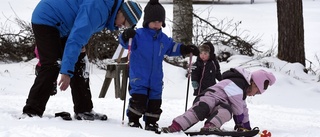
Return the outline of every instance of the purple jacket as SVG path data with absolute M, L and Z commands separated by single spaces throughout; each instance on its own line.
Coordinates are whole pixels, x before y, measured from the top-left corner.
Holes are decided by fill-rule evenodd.
M 207 92 L 206 91 L 205 96 L 209 96 L 220 101 L 230 105 L 233 114 L 236 115 L 244 114 L 244 118 L 242 122 L 244 123 L 249 121 L 248 114 L 248 109 L 245 101 L 246 97 L 246 91 L 250 84 L 250 81 L 251 77 L 250 72 L 245 70 L 241 68 L 234 68 L 236 69 L 232 69 L 229 71 L 224 72 L 222 76 L 223 78 L 224 79 L 215 85 L 208 88 L 215 91 L 216 92 Z
M 249 122 L 248 109 L 245 101 L 246 97 L 246 92 L 250 84 L 251 75 L 250 72 L 245 70 L 241 68 L 232 68 L 222 74 L 222 80 L 218 83 L 206 89 L 205 93 L 201 94 L 195 99 L 193 107 L 191 108 L 183 114 L 175 118 L 174 121 L 178 123 L 184 131 L 197 122 L 203 120 L 206 118 L 217 127 L 221 127 L 222 124 L 230 120 L 231 115 L 238 116 L 240 120 L 235 120 L 239 123 L 245 123 Z M 213 118 L 211 114 L 221 106 L 226 106 L 230 107 L 230 111 L 225 114 L 221 115 L 217 118 Z

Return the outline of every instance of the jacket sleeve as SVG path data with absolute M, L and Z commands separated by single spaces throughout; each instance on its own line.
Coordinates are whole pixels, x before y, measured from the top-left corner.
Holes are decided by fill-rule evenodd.
M 245 101 L 244 104 L 243 108 L 244 107 L 243 109 L 245 111 L 243 112 L 244 116 L 244 118 L 242 122 L 243 123 L 249 122 L 249 115 L 247 105 Z
M 123 34 L 119 35 L 118 39 L 120 44 L 123 48 L 128 49 L 128 42 L 124 42 L 123 38 L 122 40 L 122 35 Z
M 101 19 L 103 19 L 107 18 L 102 16 L 105 15 L 109 15 L 106 13 L 102 14 L 102 12 L 108 12 L 108 10 L 104 10 L 102 11 L 95 9 L 93 5 L 89 4 L 85 4 L 80 7 L 75 20 L 72 28 L 67 40 L 63 55 L 63 60 L 62 58 L 60 73 L 69 75 L 71 77 L 73 76 L 74 68 L 79 56 L 82 48 L 84 46 L 87 44 L 90 38 L 95 32 L 100 31 L 103 29 L 102 25 L 104 25 L 105 21 Z
M 215 72 L 216 76 L 215 76 L 218 81 L 221 81 L 222 80 L 222 76 L 219 63 L 216 58 L 214 61 L 214 63 L 216 67 L 216 74 Z
M 197 81 L 200 85 L 199 81 L 200 83 L 200 76 L 201 78 L 200 74 L 201 75 L 200 69 L 198 64 L 199 64 L 197 60 L 192 66 L 191 70 L 192 68 L 191 75 L 191 81 Z
M 162 32 L 162 37 L 164 37 L 168 40 L 164 40 L 168 43 L 166 44 L 169 45 L 169 49 L 168 47 L 167 51 L 165 51 L 165 54 L 169 56 L 180 56 L 181 54 L 180 48 L 182 44 L 180 43 L 175 42 L 172 38 L 168 37 L 163 33 Z

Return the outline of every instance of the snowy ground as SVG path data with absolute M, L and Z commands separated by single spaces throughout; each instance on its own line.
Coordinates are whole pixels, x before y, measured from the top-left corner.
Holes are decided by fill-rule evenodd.
M 99 70 L 95 66 L 91 65 L 91 88 L 93 97 L 94 109 L 97 112 L 108 114 L 109 121 L 64 121 L 58 118 L 53 118 L 56 112 L 64 111 L 73 112 L 73 105 L 70 90 L 59 92 L 48 101 L 47 107 L 43 118 L 29 118 L 18 120 L 17 118 L 21 113 L 31 86 L 35 77 L 34 72 L 34 68 L 37 60 L 35 59 L 29 62 L 25 62 L 8 64 L 0 63 L 0 137 L 94 137 L 103 137 L 107 136 L 118 137 L 164 136 L 181 137 L 186 136 L 182 133 L 166 134 L 157 135 L 153 133 L 138 129 L 130 128 L 122 124 L 123 101 L 114 98 L 113 82 L 105 98 L 98 98 L 99 93 L 104 79 L 105 71 Z M 262 95 L 258 95 L 247 99 L 252 127 L 258 126 L 261 130 L 265 129 L 270 131 L 274 137 L 315 137 L 319 136 L 320 126 L 320 110 L 319 106 L 320 102 L 320 86 L 318 80 L 320 77 L 302 73 L 302 67 L 298 64 L 292 64 L 284 62 L 272 57 L 259 60 L 250 61 L 252 58 L 244 56 L 234 56 L 229 63 L 220 63 L 222 71 L 224 71 L 231 67 L 242 65 L 250 70 L 256 70 L 260 67 L 251 67 L 268 61 L 274 65 L 269 69 L 263 68 L 274 73 L 278 81 L 272 86 Z M 227 5 L 211 5 L 214 11 L 211 16 L 221 19 L 226 18 L 243 21 L 241 27 L 253 35 L 263 35 L 261 43 L 261 49 L 269 49 L 277 36 L 276 3 L 271 0 L 257 1 L 253 4 Z M 163 103 L 162 107 L 163 111 L 159 124 L 161 126 L 167 126 L 171 123 L 172 119 L 184 112 L 186 98 L 187 84 L 187 80 L 185 77 L 185 70 L 164 63 L 164 71 L 165 75 L 164 79 Z M 320 8 L 320 0 L 304 0 L 304 7 L 305 41 L 307 57 L 313 60 L 315 55 L 320 53 L 319 50 L 320 41 L 317 37 L 320 30 Z M 2 4 L 0 10 L 2 14 L 12 18 L 12 11 L 9 5 L 14 9 L 17 15 L 26 20 L 30 19 L 31 12 L 38 0 L 26 0 L 22 1 L 14 0 L 0 0 Z M 232 121 L 225 124 L 222 128 L 230 131 L 234 126 Z M 188 130 L 193 131 L 200 129 L 204 123 L 200 122 Z M 205 9 L 208 5 L 195 5 L 195 9 Z M 192 102 L 194 97 L 189 92 L 188 107 Z M 167 12 L 172 12 L 172 5 L 165 5 Z M 4 23 L 4 17 L 0 16 L 1 24 L 14 25 L 9 23 Z M 163 30 L 170 35 L 172 31 L 167 27 Z M 169 20 L 171 15 L 167 13 Z

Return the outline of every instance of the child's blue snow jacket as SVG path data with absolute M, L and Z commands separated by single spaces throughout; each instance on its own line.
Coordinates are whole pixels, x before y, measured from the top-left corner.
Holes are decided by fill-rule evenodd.
M 130 94 L 142 94 L 149 95 L 149 99 L 161 99 L 163 83 L 162 81 L 163 77 L 163 63 L 164 55 L 173 56 L 177 56 L 181 55 L 180 50 L 181 43 L 174 42 L 172 38 L 170 38 L 160 30 L 157 31 L 149 28 L 140 28 L 136 30 L 136 34 L 132 40 L 129 69 L 130 86 L 131 90 L 130 89 Z M 126 43 L 121 39 L 122 35 L 119 36 L 120 44 L 126 49 L 128 49 L 128 42 Z M 148 91 L 145 90 L 147 87 Z

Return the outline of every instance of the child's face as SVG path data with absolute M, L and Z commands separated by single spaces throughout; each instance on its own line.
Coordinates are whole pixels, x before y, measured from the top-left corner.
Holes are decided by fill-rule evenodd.
M 202 60 L 203 61 L 208 61 L 210 56 L 208 52 L 203 51 L 201 52 L 200 53 L 200 57 Z
M 247 90 L 247 96 L 253 96 L 257 94 L 260 94 L 259 90 L 255 83 L 253 82 L 251 82 L 251 84 L 249 88 Z
M 158 30 L 161 29 L 162 25 L 162 22 L 160 21 L 154 21 L 150 22 L 148 26 L 149 26 L 150 29 Z

